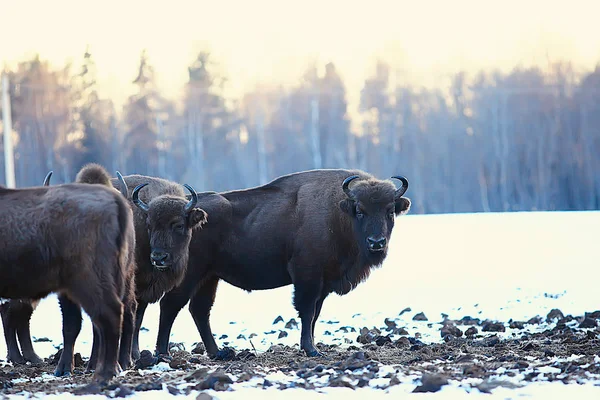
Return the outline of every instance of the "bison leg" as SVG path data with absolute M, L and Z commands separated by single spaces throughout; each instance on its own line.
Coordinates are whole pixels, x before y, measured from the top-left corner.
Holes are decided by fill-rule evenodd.
M 23 358 L 33 364 L 40 364 L 44 361 L 35 353 L 31 339 L 30 326 L 30 320 L 34 310 L 32 303 L 28 302 L 21 302 L 20 306 L 22 312 L 19 312 L 19 318 L 17 326 L 17 333 L 21 347 Z
M 0 306 L 0 311 L 4 332 L 8 352 L 7 353 L 7 360 L 15 364 L 24 364 L 25 360 L 21 354 L 17 341 L 16 330 L 17 323 L 15 313 L 16 311 L 18 314 L 18 300 L 10 300 L 9 302 Z
M 73 371 L 74 346 L 77 338 L 81 330 L 82 318 L 81 310 L 80 306 L 63 294 L 59 294 L 58 298 L 62 314 L 63 322 L 63 350 L 55 370 L 54 375 L 58 377 L 70 375 Z
M 126 369 L 130 368 L 132 364 L 132 344 L 135 328 L 135 324 L 137 304 L 134 292 L 128 287 L 126 290 L 126 294 L 124 300 L 124 308 L 123 321 L 120 346 L 119 351 L 119 363 L 122 369 Z
M 143 319 L 148 303 L 142 300 L 138 300 L 137 307 L 135 315 L 135 322 L 133 338 L 132 349 L 132 359 L 137 361 L 140 357 L 139 340 L 139 334 L 143 320 Z
M 315 327 L 321 312 L 322 306 L 324 301 L 328 295 L 328 293 L 323 293 L 325 294 L 321 294 L 321 295 L 317 301 L 315 309 L 315 315 L 313 319 L 311 330 L 312 336 L 314 341 L 314 337 Z
M 211 309 L 214 303 L 219 280 L 219 277 L 213 277 L 207 280 L 205 280 L 191 299 L 189 309 L 206 349 L 208 355 L 214 357 L 218 355 L 219 350 L 214 338 L 209 321 Z
M 157 339 L 155 355 L 169 355 L 169 342 L 172 326 L 178 314 L 188 302 L 198 286 L 198 280 L 187 275 L 181 285 L 166 293 L 160 302 L 160 308 L 159 329 Z
M 90 356 L 85 372 L 90 373 L 95 371 L 97 367 L 97 362 L 99 357 L 101 340 L 100 336 L 100 332 L 98 330 L 96 326 L 93 326 L 93 337 L 92 348 Z
M 323 356 L 315 347 L 312 332 L 313 322 L 315 318 L 317 303 L 320 297 L 321 291 L 320 285 L 315 285 L 315 282 L 308 283 L 302 282 L 303 283 L 295 282 L 294 285 L 294 305 L 299 314 L 301 321 L 301 349 L 305 351 L 306 355 L 310 357 L 319 356 Z
M 117 363 L 120 334 L 123 316 L 123 304 L 119 298 L 115 295 L 108 295 L 108 292 L 106 298 L 102 299 L 100 304 L 93 308 L 90 317 L 98 330 L 100 339 L 98 357 L 102 364 L 97 368 L 94 374 L 94 380 L 99 381 L 106 381 L 117 375 L 118 367 Z

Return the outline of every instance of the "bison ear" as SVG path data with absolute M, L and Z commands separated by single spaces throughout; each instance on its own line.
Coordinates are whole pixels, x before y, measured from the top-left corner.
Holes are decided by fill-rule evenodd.
M 207 222 L 207 214 L 203 209 L 199 208 L 195 208 L 191 210 L 189 214 L 188 219 L 189 226 L 193 229 L 197 228 L 201 226 Z
M 405 197 L 401 197 L 395 201 L 395 214 L 398 215 L 402 215 L 407 214 L 409 210 L 411 205 L 411 201 L 409 198 Z
M 355 204 L 354 200 L 348 198 L 341 201 L 340 201 L 339 205 L 341 210 L 346 213 L 350 215 L 354 215 L 355 208 Z

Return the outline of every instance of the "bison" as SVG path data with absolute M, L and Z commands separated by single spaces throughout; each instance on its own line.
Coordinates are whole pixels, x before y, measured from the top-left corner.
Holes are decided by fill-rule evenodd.
M 396 216 L 407 213 L 411 204 L 410 200 L 403 196 L 408 188 L 408 180 L 401 176 L 393 176 L 403 184 L 398 190 L 391 181 L 379 180 L 361 170 L 331 170 L 313 170 L 282 176 L 263 186 L 220 193 L 197 193 L 196 197 L 209 217 L 209 222 L 202 230 L 194 232 L 189 248 L 189 263 L 187 272 L 182 284 L 164 296 L 160 303 L 160 319 L 156 350 L 157 354 L 167 354 L 171 327 L 179 311 L 190 301 L 190 311 L 209 355 L 215 356 L 219 352 L 209 324 L 210 311 L 214 302 L 218 282 L 222 279 L 231 284 L 248 291 L 270 289 L 294 284 L 293 302 L 301 320 L 301 348 L 309 356 L 321 355 L 314 345 L 314 329 L 324 301 L 333 292 L 343 296 L 369 277 L 370 271 L 384 261 Z M 194 227 L 192 224 L 173 227 L 169 221 L 184 212 L 182 201 L 168 209 L 156 210 L 153 203 L 146 204 L 139 196 L 140 185 L 133 190 L 133 201 L 147 216 L 150 245 L 145 257 L 152 251 L 167 253 L 179 247 Z M 144 178 L 142 182 L 153 182 L 154 178 Z
M 34 364 L 39 364 L 43 360 L 34 352 L 30 331 L 30 319 L 39 302 L 26 299 L 12 299 L 2 303 L 0 300 L 0 315 L 2 320 L 5 339 L 8 353 L 6 359 L 14 364 L 23 364 L 27 362 Z M 44 179 L 43 186 L 48 186 L 50 178 L 52 174 L 50 173 Z M 21 346 L 20 350 L 17 340 L 17 336 Z
M 132 345 L 135 328 L 135 316 L 137 308 L 137 302 L 135 296 L 135 274 L 136 266 L 134 254 L 135 250 L 135 231 L 130 231 L 125 239 L 128 243 L 127 248 L 128 252 L 126 261 L 125 286 L 121 299 L 124 306 L 123 322 L 121 328 L 121 332 L 118 361 L 121 368 L 129 368 L 132 363 Z M 74 348 L 75 342 L 80 332 L 82 319 L 80 306 L 66 294 L 62 293 L 58 297 L 63 317 L 63 350 L 55 370 L 55 376 L 69 375 L 72 371 L 74 358 Z M 92 163 L 84 166 L 76 176 L 76 183 L 102 185 L 114 189 L 110 181 L 111 177 L 101 165 Z M 92 352 L 87 367 L 87 371 L 95 370 L 100 350 L 100 333 L 94 326 Z M 127 199 L 128 191 L 121 175 L 117 170 L 118 179 L 122 182 L 121 193 Z M 43 185 L 48 186 L 52 172 L 49 172 Z
M 20 189 L 0 188 L 0 298 L 39 300 L 53 292 L 63 293 L 82 306 L 91 319 L 101 338 L 99 351 L 100 365 L 93 376 L 95 381 L 107 380 L 116 375 L 120 333 L 123 317 L 123 295 L 127 285 L 127 272 L 130 252 L 128 238 L 134 235 L 132 211 L 123 196 L 111 189 L 98 185 L 67 184 L 54 187 L 39 187 Z
M 146 212 L 134 206 L 135 241 L 136 245 L 135 254 L 136 265 L 135 274 L 135 294 L 137 306 L 131 356 L 135 359 L 139 358 L 139 331 L 147 305 L 158 301 L 162 296 L 180 283 L 185 274 L 188 261 L 188 248 L 192 229 L 199 227 L 206 222 L 206 214 L 202 209 L 196 208 L 197 196 L 191 185 L 184 185 L 190 192 L 190 199 L 186 199 L 185 195 L 180 185 L 160 178 L 152 178 L 152 181 L 141 196 L 144 201 L 152 205 L 154 212 L 153 221 L 166 227 L 163 235 L 157 234 L 150 240 L 148 233 Z M 63 295 L 60 299 L 64 324 L 65 348 L 71 348 L 81 328 L 81 314 L 79 308 Z M 138 175 L 131 175 L 111 180 L 112 185 L 128 198 L 128 188 L 148 182 L 145 177 Z M 73 360 L 71 355 L 60 361 L 55 372 L 57 376 L 69 373 L 73 367 Z M 178 238 L 177 248 L 169 247 L 169 252 L 163 251 L 170 243 L 162 244 L 164 238 L 171 242 L 171 234 Z M 162 210 L 169 210 L 175 207 L 181 211 L 179 215 L 164 214 Z M 90 357 L 89 365 L 93 366 L 94 357 Z M 139 201 L 139 189 L 135 199 Z M 150 251 L 151 244 L 154 251 Z

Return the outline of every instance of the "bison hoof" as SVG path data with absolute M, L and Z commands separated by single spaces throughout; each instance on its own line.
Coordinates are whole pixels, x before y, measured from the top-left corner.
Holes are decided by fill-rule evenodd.
M 12 355 L 8 357 L 7 356 L 7 361 L 9 361 L 14 365 L 22 365 L 26 363 L 26 361 L 20 354 L 17 356 Z
M 69 377 L 71 376 L 71 372 L 69 371 L 65 371 L 58 368 L 56 370 L 55 368 L 54 375 L 56 377 Z
M 154 355 L 156 357 L 158 361 L 156 362 L 163 362 L 170 363 L 173 359 L 173 358 L 170 354 L 158 353 Z
M 38 356 L 35 354 L 27 356 L 24 359 L 34 365 L 38 365 L 43 364 L 43 360 Z
M 305 351 L 307 356 L 310 357 L 325 357 L 325 355 L 317 350 L 315 349 L 310 351 L 308 350 Z

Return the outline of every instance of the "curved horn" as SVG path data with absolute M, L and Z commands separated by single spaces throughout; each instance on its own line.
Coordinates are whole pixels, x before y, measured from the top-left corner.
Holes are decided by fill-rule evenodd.
M 350 182 L 355 179 L 359 178 L 359 176 L 358 175 L 355 175 L 348 177 L 344 180 L 342 184 L 342 188 L 345 193 L 349 198 L 353 198 L 353 196 L 350 191 L 349 186 Z
M 197 194 L 193 188 L 189 185 L 187 184 L 182 185 L 190 192 L 191 196 L 190 201 L 185 205 L 184 210 L 185 214 L 187 214 L 196 206 L 198 199 Z
M 402 184 L 402 186 L 396 190 L 395 194 L 396 198 L 400 198 L 408 190 L 409 184 L 407 179 L 403 176 L 392 176 L 391 179 L 395 179 L 399 180 Z
M 128 198 L 128 188 L 126 183 L 123 177 L 119 171 L 116 171 L 116 175 L 117 175 L 119 181 L 120 191 L 122 195 L 126 198 Z
M 45 178 L 43 182 L 43 186 L 49 186 L 51 175 L 52 177 L 53 171 L 49 171 Z
M 149 210 L 149 207 L 145 202 L 140 199 L 139 198 L 139 191 L 144 187 L 148 185 L 148 183 L 138 185 L 133 191 L 132 194 L 132 200 L 135 205 L 142 210 L 146 212 L 150 211 Z

